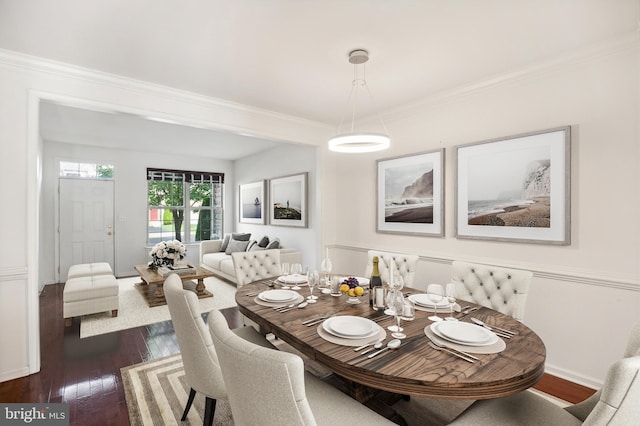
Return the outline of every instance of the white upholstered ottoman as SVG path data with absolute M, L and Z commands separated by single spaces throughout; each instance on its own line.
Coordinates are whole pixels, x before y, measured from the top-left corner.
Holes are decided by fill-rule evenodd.
M 73 317 L 107 311 L 111 311 L 113 317 L 117 316 L 119 304 L 118 300 L 119 287 L 115 276 L 111 275 L 99 275 L 95 276 L 80 277 L 68 279 L 65 285 L 63 293 L 63 316 L 65 319 L 65 326 L 71 326 Z
M 104 275 L 114 275 L 108 262 L 96 262 L 96 263 L 82 264 L 72 265 L 69 269 L 67 277 L 67 280 L 74 278 L 93 276 Z

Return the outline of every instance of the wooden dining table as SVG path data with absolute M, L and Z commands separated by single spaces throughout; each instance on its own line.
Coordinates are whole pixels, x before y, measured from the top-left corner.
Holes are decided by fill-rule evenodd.
M 545 345 L 537 334 L 524 324 L 506 315 L 482 306 L 469 314 L 453 313 L 459 321 L 469 322 L 472 316 L 489 324 L 515 332 L 513 337 L 504 340 L 507 346 L 500 353 L 486 354 L 472 354 L 479 359 L 471 363 L 446 352 L 432 348 L 425 334 L 425 327 L 433 323 L 427 318 L 434 313 L 416 309 L 415 320 L 401 322 L 406 336 L 399 348 L 387 350 L 371 359 L 354 351 L 354 347 L 332 343 L 319 335 L 318 326 L 306 326 L 303 321 L 322 316 L 356 316 L 372 319 L 384 328 L 395 323 L 393 317 L 371 308 L 366 293 L 360 304 L 348 304 L 346 296 L 337 297 L 315 291 L 319 297 L 316 303 L 282 313 L 256 302 L 256 295 L 261 291 L 267 291 L 272 278 L 242 286 L 236 293 L 236 301 L 240 312 L 259 325 L 263 332 L 273 334 L 299 351 L 354 385 L 352 396 L 364 402 L 370 393 L 365 390 L 371 388 L 396 394 L 454 399 L 487 399 L 505 396 L 523 391 L 534 385 L 543 376 L 546 353 Z M 405 295 L 423 293 L 419 290 L 405 287 L 401 290 Z M 306 297 L 310 291 L 305 285 L 299 293 Z M 462 306 L 479 306 L 472 303 L 459 301 Z M 391 332 L 387 331 L 385 343 L 392 339 Z

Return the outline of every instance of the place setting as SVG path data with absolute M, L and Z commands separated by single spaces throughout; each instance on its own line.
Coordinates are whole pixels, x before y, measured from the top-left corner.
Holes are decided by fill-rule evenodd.
M 266 290 L 259 293 L 254 299 L 255 303 L 264 306 L 278 308 L 297 304 L 303 301 L 304 297 L 295 291 L 287 289 L 274 289 L 270 290 Z
M 424 332 L 427 338 L 436 345 L 438 350 L 445 349 L 455 352 L 453 355 L 462 355 L 461 358 L 465 357 L 474 360 L 478 359 L 470 354 L 492 354 L 502 352 L 506 347 L 505 341 L 492 331 L 479 325 L 466 322 L 456 321 L 440 321 L 434 322 L 424 328 Z
M 366 318 L 355 316 L 332 316 L 322 321 L 317 328 L 318 335 L 329 342 L 345 346 L 352 346 L 357 347 L 386 338 L 386 331 L 376 323 Z

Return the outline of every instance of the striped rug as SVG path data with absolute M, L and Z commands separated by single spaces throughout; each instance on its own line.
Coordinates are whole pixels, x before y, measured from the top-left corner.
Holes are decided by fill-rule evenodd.
M 184 425 L 203 425 L 205 399 L 203 395 L 197 394 L 186 421 L 180 421 L 188 396 L 190 388 L 186 383 L 180 354 L 178 354 L 124 368 L 121 371 L 131 426 Z M 230 407 L 226 401 L 217 401 L 214 421 L 214 425 L 233 425 Z
M 179 422 L 189 393 L 189 388 L 185 380 L 181 356 L 178 354 L 123 368 L 121 371 L 131 426 L 184 425 L 202 425 L 202 418 L 204 414 L 204 396 L 197 394 L 187 420 Z M 391 407 L 406 420 L 407 426 L 432 425 L 436 426 L 448 424 L 473 402 L 468 400 L 448 400 L 433 398 L 422 398 L 412 397 L 410 401 L 400 400 Z M 214 426 L 233 426 L 230 407 L 227 401 L 217 401 Z M 307 359 L 305 363 L 306 369 L 316 376 L 325 377 L 326 371 Z M 567 406 L 566 402 L 534 390 L 529 390 L 535 392 L 561 406 Z M 286 346 L 280 350 L 288 350 Z

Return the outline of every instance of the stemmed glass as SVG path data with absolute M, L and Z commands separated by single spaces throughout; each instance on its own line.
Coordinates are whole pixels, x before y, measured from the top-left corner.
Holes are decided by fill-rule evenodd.
M 283 289 L 288 289 L 290 288 L 288 284 L 288 276 L 290 272 L 290 267 L 289 263 L 285 262 L 284 261 L 281 265 L 281 271 L 283 275 L 283 282 L 284 284 L 280 287 Z
M 403 297 L 402 293 L 399 293 L 400 297 L 395 299 L 396 303 L 396 311 L 395 318 L 398 330 L 397 332 L 393 332 L 392 337 L 402 339 L 407 337 L 405 333 L 403 333 L 403 329 L 400 325 L 400 320 L 411 321 L 415 319 L 415 306 L 413 302 L 409 299 Z
M 290 288 L 293 290 L 300 290 L 301 288 L 298 284 L 297 280 L 298 281 L 302 272 L 302 265 L 299 263 L 293 263 L 291 266 L 291 273 L 294 277 L 293 286 Z
M 395 316 L 396 314 L 396 300 L 402 297 L 401 291 L 394 288 L 392 288 L 387 294 L 385 302 L 386 308 L 384 312 L 386 315 Z M 400 332 L 398 325 L 393 325 L 387 326 L 387 330 L 394 332 Z
M 398 274 L 393 277 L 395 279 L 389 281 L 389 289 L 390 289 L 389 293 L 392 293 L 396 291 L 400 293 L 404 285 L 404 281 L 401 275 Z M 385 314 L 390 315 L 394 315 L 394 311 L 392 306 L 388 302 L 386 305 L 387 307 L 384 312 Z M 389 298 L 386 299 L 389 300 Z
M 325 285 L 323 289 L 322 288 L 322 293 L 331 293 L 330 286 L 330 274 L 332 270 L 332 265 L 331 261 L 328 256 L 328 250 L 326 257 L 322 260 L 321 265 L 321 271 L 324 278 Z
M 428 319 L 435 322 L 442 321 L 442 318 L 437 315 L 437 306 L 444 298 L 444 291 L 442 285 L 438 284 L 429 284 L 427 288 L 427 296 L 434 306 L 434 315 L 428 317 Z
M 446 320 L 453 321 L 457 321 L 457 319 L 453 317 L 453 311 L 454 305 L 456 301 L 456 284 L 454 283 L 447 283 L 445 289 L 445 294 L 450 305 L 450 313 L 449 317 L 446 318 Z
M 318 296 L 313 296 L 313 291 L 315 287 L 319 282 L 320 278 L 319 274 L 317 270 L 313 270 L 312 272 L 307 271 L 307 280 L 310 291 L 310 296 L 307 297 L 308 304 L 309 303 L 316 303 Z

